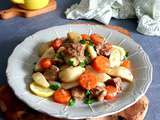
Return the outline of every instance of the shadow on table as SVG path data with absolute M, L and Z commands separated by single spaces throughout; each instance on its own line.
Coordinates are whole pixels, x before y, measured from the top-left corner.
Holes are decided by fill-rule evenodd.
M 7 9 L 11 7 L 12 5 L 13 4 L 9 1 L 11 0 L 0 0 L 0 10 Z

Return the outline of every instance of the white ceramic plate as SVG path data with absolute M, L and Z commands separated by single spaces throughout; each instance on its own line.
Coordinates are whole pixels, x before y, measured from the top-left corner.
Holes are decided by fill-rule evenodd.
M 8 78 L 8 82 L 10 86 L 14 91 L 17 97 L 26 103 L 31 107 L 36 110 L 43 112 L 55 117 L 73 119 L 79 119 L 97 117 L 110 115 L 121 111 L 135 103 L 141 96 L 145 94 L 152 80 L 152 66 L 149 59 L 148 55 L 144 51 L 141 46 L 137 44 L 134 40 L 118 32 L 99 25 L 92 25 L 72 24 L 68 24 L 70 25 L 65 25 L 53 27 L 40 31 L 28 37 L 21 43 L 15 48 L 13 52 L 9 58 L 6 73 Z M 47 99 L 34 95 L 28 90 L 28 86 L 31 81 L 31 76 L 34 63 L 38 60 L 38 54 L 37 49 L 38 44 L 42 42 L 46 42 L 58 37 L 65 37 L 69 31 L 75 31 L 81 33 L 85 33 L 89 34 L 93 33 L 97 33 L 103 36 L 110 42 L 114 44 L 119 45 L 125 48 L 129 53 L 129 58 L 133 62 L 133 67 L 132 71 L 134 76 L 134 80 L 133 84 L 131 84 L 129 89 L 125 92 L 117 100 L 109 102 L 110 103 L 104 102 L 97 102 L 92 105 L 94 112 L 86 105 L 81 103 L 77 103 L 74 107 L 70 107 L 66 109 L 64 105 L 59 104 Z

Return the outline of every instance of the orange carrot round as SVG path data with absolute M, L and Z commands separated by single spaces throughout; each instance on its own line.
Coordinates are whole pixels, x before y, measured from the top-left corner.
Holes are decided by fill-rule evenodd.
M 70 91 L 68 91 L 64 89 L 59 89 L 55 91 L 53 95 L 53 101 L 58 102 L 56 103 L 67 104 L 71 98 L 71 96 L 69 92 Z
M 56 39 L 51 42 L 51 46 L 56 50 L 63 44 L 63 40 L 58 38 Z
M 85 40 L 89 40 L 90 39 L 89 35 L 85 34 L 81 34 L 82 39 Z
M 103 42 L 104 38 L 101 36 L 95 33 L 93 34 L 91 34 L 90 37 L 91 39 L 94 43 L 96 45 Z
M 122 66 L 129 69 L 131 68 L 131 61 L 129 60 L 124 60 L 121 66 Z
M 44 58 L 40 60 L 40 64 L 41 68 L 46 69 L 50 68 L 52 65 L 52 60 L 48 58 Z
M 110 100 L 108 99 L 113 99 L 117 94 L 117 88 L 111 85 L 107 85 L 109 86 L 106 86 L 106 89 L 107 93 L 105 97 L 105 99 Z
M 96 87 L 97 83 L 98 82 L 95 74 L 89 71 L 85 72 L 81 75 L 79 79 L 80 81 L 80 85 L 84 88 L 88 90 L 89 90 Z
M 99 56 L 97 56 L 93 62 L 92 67 L 98 72 L 105 72 L 106 68 L 110 67 L 109 66 L 109 62 L 108 58 L 105 57 L 101 55 Z

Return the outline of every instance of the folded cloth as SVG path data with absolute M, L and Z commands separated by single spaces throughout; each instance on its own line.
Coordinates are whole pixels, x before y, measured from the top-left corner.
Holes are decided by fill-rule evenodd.
M 68 19 L 94 19 L 104 24 L 108 24 L 110 21 L 112 17 L 119 19 L 135 18 L 137 16 L 139 20 L 139 25 L 138 23 L 137 31 L 143 34 L 148 35 L 155 35 L 160 36 L 160 8 L 157 6 L 160 6 L 160 0 L 115 0 L 80 0 L 82 1 L 78 4 L 75 4 L 73 5 L 65 11 L 66 17 Z

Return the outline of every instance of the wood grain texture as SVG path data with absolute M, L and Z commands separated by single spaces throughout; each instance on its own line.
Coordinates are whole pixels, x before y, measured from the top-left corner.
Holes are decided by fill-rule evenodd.
M 28 18 L 36 16 L 50 12 L 55 10 L 57 6 L 56 3 L 56 1 L 54 0 L 50 0 L 49 5 L 44 8 L 37 10 L 27 10 L 20 8 L 19 7 L 15 5 L 12 7 L 6 10 L 4 10 L 0 11 L 0 19 L 6 20 L 9 19 L 13 18 L 17 16 L 19 16 L 23 17 Z

